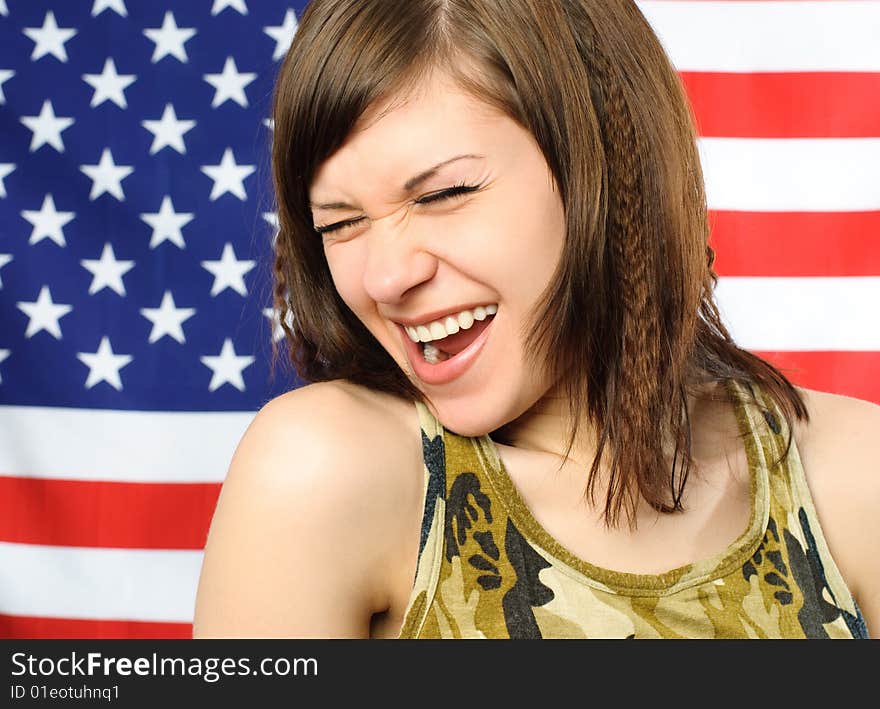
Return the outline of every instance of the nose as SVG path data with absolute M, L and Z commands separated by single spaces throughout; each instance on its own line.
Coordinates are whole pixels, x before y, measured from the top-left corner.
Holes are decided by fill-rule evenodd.
M 367 245 L 367 254 L 363 278 L 364 288 L 369 297 L 376 302 L 396 304 L 414 287 L 429 280 L 435 275 L 438 260 L 426 250 L 424 246 L 406 226 L 406 218 L 395 224 L 380 224 L 385 218 L 374 220 L 369 231 L 366 235 Z

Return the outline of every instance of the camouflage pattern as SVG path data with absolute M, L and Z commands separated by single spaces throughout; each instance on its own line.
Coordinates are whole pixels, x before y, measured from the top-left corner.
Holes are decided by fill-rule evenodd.
M 771 468 L 786 447 L 785 420 L 771 400 L 755 388 L 753 404 L 744 385 L 728 382 L 750 466 L 752 511 L 748 528 L 722 554 L 656 575 L 622 573 L 594 566 L 567 551 L 534 519 L 506 472 L 490 437 L 463 437 L 445 429 L 423 404 L 416 403 L 422 434 L 426 495 L 417 571 L 399 638 L 868 638 L 864 620 L 828 549 L 815 511 L 794 440 L 786 460 Z

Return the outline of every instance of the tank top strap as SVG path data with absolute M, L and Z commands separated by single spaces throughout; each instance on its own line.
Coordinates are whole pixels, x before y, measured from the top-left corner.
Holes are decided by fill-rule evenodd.
M 832 556 L 818 517 L 793 428 L 789 425 L 783 412 L 773 397 L 759 387 L 752 387 L 763 422 L 758 425 L 769 472 L 770 518 L 765 540 L 770 545 L 775 543 L 784 546 L 788 564 L 780 564 L 780 578 L 790 580 L 801 593 L 812 597 L 804 599 L 806 609 L 824 609 L 824 616 L 820 612 L 812 621 L 819 636 L 819 629 L 835 618 L 842 618 L 854 637 L 868 637 L 866 625 L 856 602 Z
M 404 614 L 404 618 L 398 638 L 419 637 L 429 608 L 429 601 L 434 597 L 439 574 L 444 536 L 446 477 L 445 429 L 426 405 L 419 401 L 414 401 L 420 427 L 423 463 L 422 468 L 425 494 L 415 578 Z

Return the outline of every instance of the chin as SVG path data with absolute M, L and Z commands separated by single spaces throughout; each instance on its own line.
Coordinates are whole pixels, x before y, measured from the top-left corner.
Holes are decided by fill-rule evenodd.
M 477 410 L 473 405 L 466 402 L 459 404 L 445 404 L 445 402 L 438 402 L 440 406 L 437 417 L 446 429 L 458 435 L 466 437 L 480 437 L 487 434 L 492 434 L 505 426 L 508 420 L 498 413 L 503 407 L 483 398 L 483 410 Z

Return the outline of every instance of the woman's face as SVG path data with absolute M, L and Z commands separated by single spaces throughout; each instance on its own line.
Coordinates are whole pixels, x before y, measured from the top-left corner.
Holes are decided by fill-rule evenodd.
M 351 221 L 349 226 L 322 234 L 326 258 L 339 295 L 418 388 L 430 398 L 443 425 L 464 436 L 484 435 L 519 417 L 546 393 L 552 383 L 545 374 L 526 366 L 522 339 L 529 311 L 551 279 L 561 252 L 565 233 L 563 205 L 542 152 L 529 132 L 506 116 L 460 92 L 444 75 L 436 74 L 405 102 L 371 107 L 342 146 L 319 167 L 310 192 L 315 229 Z M 456 350 L 480 333 L 466 350 L 437 365 L 425 361 L 421 343 L 415 344 L 403 326 L 425 325 L 410 332 L 430 333 L 432 322 L 442 323 L 446 332 L 435 330 L 437 348 Z M 459 313 L 480 306 L 497 306 L 497 313 L 466 327 L 470 318 Z M 416 203 L 463 184 L 469 191 L 430 203 Z M 413 185 L 410 180 L 440 163 L 446 163 Z M 330 203 L 344 203 L 349 206 L 330 208 Z

